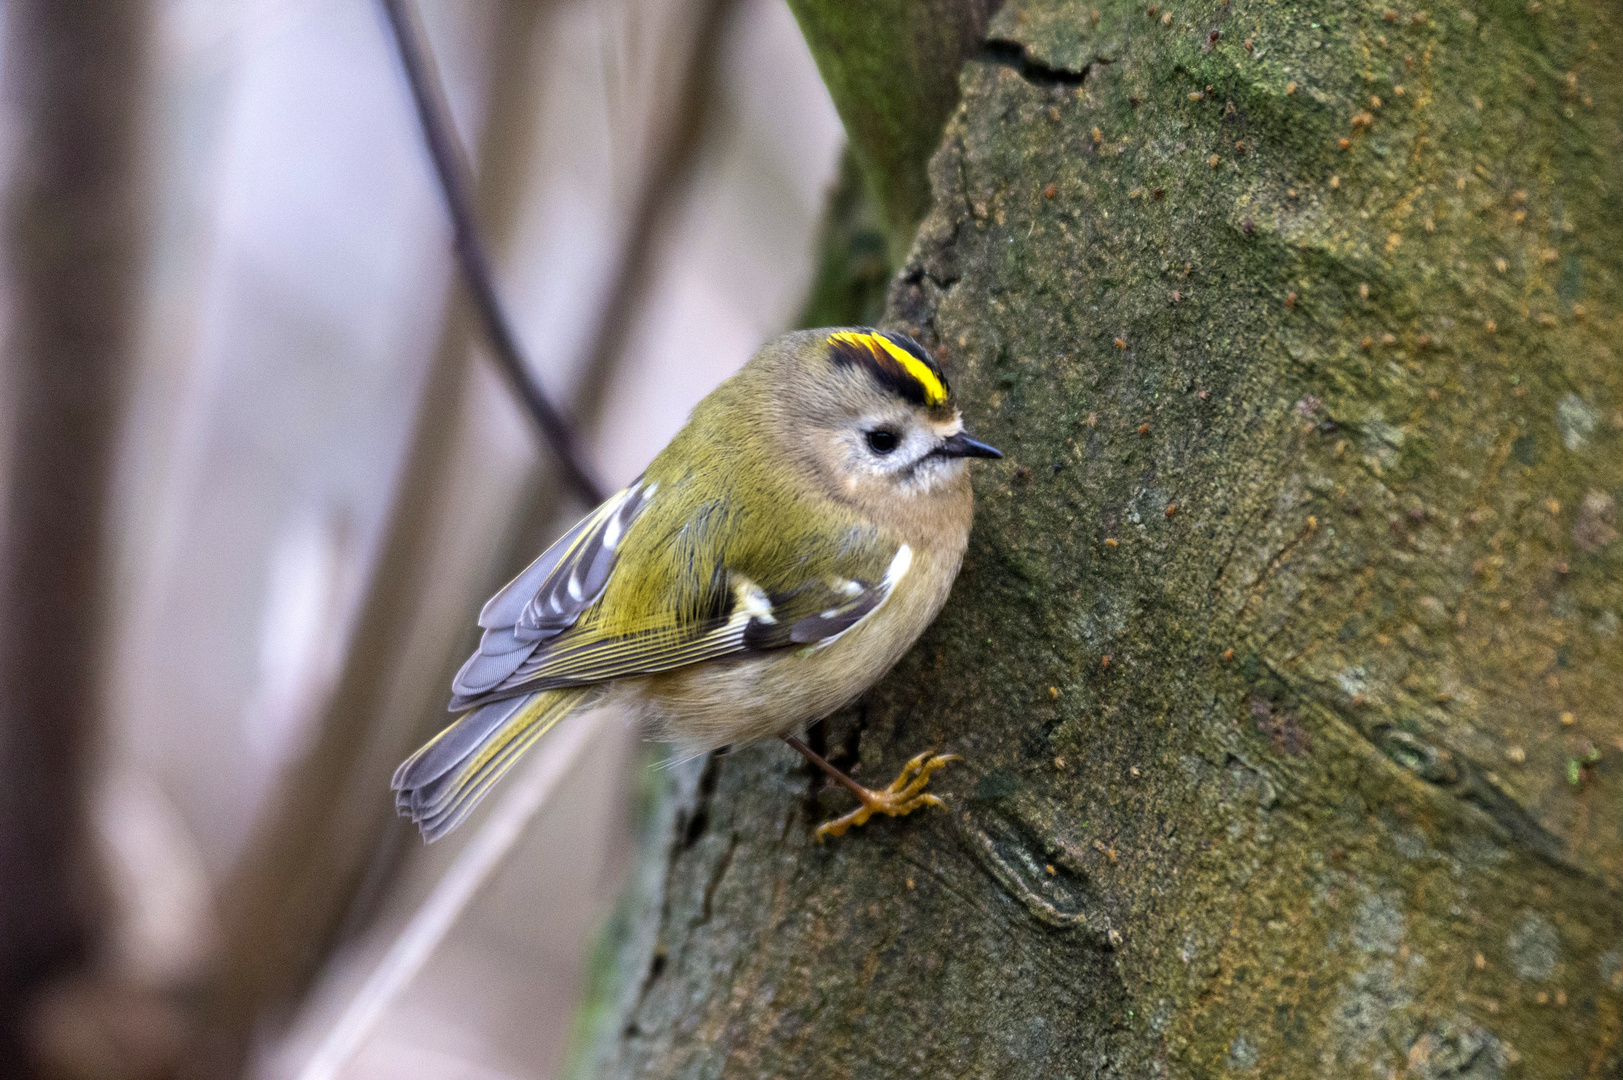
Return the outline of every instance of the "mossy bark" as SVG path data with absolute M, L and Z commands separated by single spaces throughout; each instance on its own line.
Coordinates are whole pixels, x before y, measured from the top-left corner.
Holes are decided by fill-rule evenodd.
M 877 782 L 925 747 L 966 756 L 932 783 L 950 807 L 876 823 L 822 846 L 811 829 L 846 802 L 783 746 L 755 746 L 680 774 L 644 915 L 608 1076 L 705 1076 L 1616 1076 L 1623 1067 L 1623 555 L 1615 505 L 1623 493 L 1623 376 L 1614 347 L 1623 324 L 1623 12 L 1616 4 L 1480 0 L 1445 10 L 1238 0 L 1175 7 L 1013 0 L 991 23 L 992 43 L 961 71 L 962 101 L 932 162 L 934 205 L 891 292 L 890 317 L 942 353 L 973 429 L 1009 454 L 977 474 L 977 529 L 948 610 L 894 673 L 826 729 L 829 752 Z
M 894 263 L 902 262 L 918 224 L 931 206 L 927 162 L 939 142 L 942 127 L 958 103 L 958 65 L 979 48 L 987 23 L 1002 0 L 788 0 L 850 137 L 851 152 L 863 172 Z

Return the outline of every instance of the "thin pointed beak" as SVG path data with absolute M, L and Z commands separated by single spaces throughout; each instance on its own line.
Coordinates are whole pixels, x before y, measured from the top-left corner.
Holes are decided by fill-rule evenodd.
M 935 452 L 944 456 L 957 458 L 974 457 L 995 459 L 1003 457 L 1002 453 L 994 447 L 970 437 L 965 433 L 961 432 L 945 439 L 937 448 Z

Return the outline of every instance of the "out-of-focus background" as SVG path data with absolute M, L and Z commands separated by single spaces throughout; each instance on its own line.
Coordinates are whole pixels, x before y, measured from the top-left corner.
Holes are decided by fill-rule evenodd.
M 494 364 L 458 280 L 448 220 L 386 20 L 377 0 L 110 0 L 78 6 L 19 0 L 4 15 L 0 153 L 8 194 L 0 524 L 7 541 L 0 763 L 11 791 L 0 803 L 0 955 L 6 1060 L 55 1077 L 297 1076 L 386 948 L 483 820 L 429 849 L 387 811 L 389 769 L 443 720 L 448 678 L 473 642 L 473 618 L 484 597 L 584 510 Z M 631 480 L 706 393 L 802 313 L 813 278 L 819 221 L 839 171 L 844 134 L 783 0 L 421 0 L 415 10 L 475 173 L 479 218 L 506 306 L 540 384 L 576 418 L 587 463 L 612 488 Z M 602 722 L 510 856 L 415 978 L 383 1010 L 339 1075 L 354 1077 L 549 1077 L 564 1069 L 593 941 L 613 906 L 637 842 L 635 795 L 656 758 L 622 722 Z M 52 598 L 92 616 L 65 628 L 52 622 Z M 67 548 L 53 543 L 54 520 L 82 526 Z M 80 274 L 81 250 L 111 269 Z

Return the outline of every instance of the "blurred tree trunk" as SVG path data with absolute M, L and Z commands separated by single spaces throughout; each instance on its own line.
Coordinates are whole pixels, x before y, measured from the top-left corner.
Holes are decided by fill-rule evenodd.
M 96 919 L 101 907 L 86 824 L 87 785 L 97 721 L 108 576 L 106 540 L 111 475 L 133 341 L 142 250 L 139 151 L 151 6 L 135 0 L 70 4 L 22 0 L 7 8 L 5 79 L 16 132 L 7 139 L 10 174 L 5 231 L 8 321 L 5 366 L 4 512 L 0 524 L 0 978 L 0 1057 L 12 1071 L 21 1069 L 22 1009 L 40 982 L 83 961 L 96 942 Z
M 477 319 L 456 285 L 422 393 L 401 483 L 339 680 L 310 747 L 287 775 L 223 893 L 224 940 L 203 997 L 203 1024 L 183 1075 L 202 1079 L 238 1075 L 261 1025 L 285 1022 L 343 932 L 359 893 L 385 878 L 403 849 L 384 838 L 410 835 L 398 823 L 386 779 L 422 736 L 420 717 L 443 709 L 443 689 L 456 668 L 445 666 L 467 636 L 464 602 L 493 576 L 488 546 L 470 545 L 459 530 L 466 507 L 454 497 L 458 486 L 476 482 L 480 471 L 470 455 L 465 407 Z M 496 251 L 517 220 L 536 103 L 527 72 L 535 58 L 535 28 L 546 0 L 505 0 L 495 17 L 494 50 L 489 63 L 489 96 L 476 167 L 480 216 Z M 406 108 L 411 100 L 403 84 L 400 98 Z
M 810 830 L 849 801 L 778 744 L 716 758 L 680 778 L 630 951 L 608 1076 L 1617 1076 L 1623 1067 L 1623 553 L 1616 508 L 1623 491 L 1623 213 L 1623 32 L 1615 2 L 1463 3 L 1446 11 L 1235 0 L 1147 10 L 1137 3 L 1009 0 L 959 79 L 963 98 L 930 165 L 934 204 L 891 291 L 889 317 L 942 353 L 973 429 L 1010 455 L 977 473 L 977 527 L 952 603 L 898 670 L 826 730 L 830 751 L 877 783 L 925 747 L 966 756 L 932 783 L 950 809 L 878 822 L 821 847 Z M 884 56 L 894 39 L 837 43 Z

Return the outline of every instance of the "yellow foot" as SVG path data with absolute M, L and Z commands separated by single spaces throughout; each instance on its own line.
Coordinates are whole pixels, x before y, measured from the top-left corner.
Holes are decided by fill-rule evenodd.
M 963 760 L 958 754 L 933 755 L 926 751 L 910 759 L 898 777 L 882 792 L 860 787 L 861 805 L 850 813 L 821 825 L 815 832 L 819 842 L 827 836 L 841 836 L 849 827 L 863 825 L 875 812 L 891 816 L 903 816 L 925 805 L 945 806 L 937 796 L 921 793 L 932 773 L 953 761 Z

